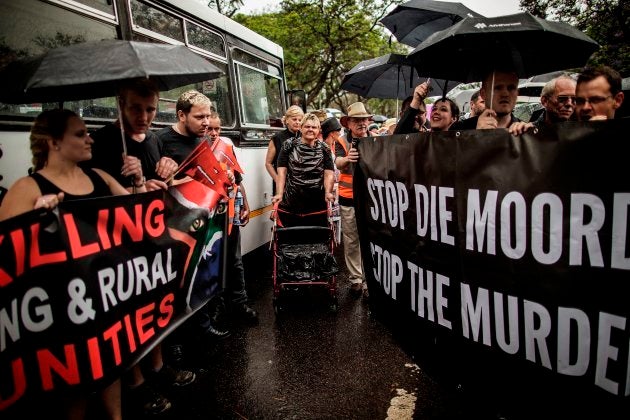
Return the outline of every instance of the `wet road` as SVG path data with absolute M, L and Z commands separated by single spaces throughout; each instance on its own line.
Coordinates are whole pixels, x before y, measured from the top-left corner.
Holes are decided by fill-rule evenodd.
M 457 390 L 442 387 L 420 369 L 402 349 L 383 324 L 370 315 L 369 304 L 350 295 L 344 271 L 338 277 L 339 308 L 335 314 L 330 312 L 320 289 L 291 296 L 285 312 L 276 318 L 272 304 L 272 281 L 270 264 L 246 265 L 251 304 L 259 313 L 259 322 L 256 326 L 234 325 L 231 336 L 217 342 L 201 342 L 191 338 L 184 348 L 186 357 L 184 363 L 198 373 L 197 382 L 185 388 L 166 390 L 165 394 L 173 401 L 172 410 L 159 418 L 186 419 L 432 419 L 465 417 Z M 343 258 L 337 249 L 338 260 L 343 267 Z M 128 410 L 126 414 L 136 418 L 138 414 Z

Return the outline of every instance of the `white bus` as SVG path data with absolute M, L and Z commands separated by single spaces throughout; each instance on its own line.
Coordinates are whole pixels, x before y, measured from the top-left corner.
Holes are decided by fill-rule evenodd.
M 197 1 L 183 0 L 0 0 L 0 68 L 13 60 L 42 53 L 47 49 L 67 44 L 113 38 L 184 45 L 225 71 L 220 78 L 162 93 L 154 128 L 161 128 L 175 121 L 175 101 L 182 92 L 194 88 L 207 95 L 215 105 L 222 119 L 222 134 L 231 138 L 237 147 L 237 156 L 245 172 L 244 181 L 252 214 L 250 224 L 243 231 L 242 250 L 245 255 L 269 242 L 271 223 L 268 216 L 271 210 L 272 182 L 264 167 L 266 149 L 270 136 L 282 129 L 281 118 L 289 102 L 284 73 L 283 48 Z M 33 118 L 41 111 L 59 105 L 38 103 L 18 105 L 0 104 L 0 188 L 8 189 L 16 179 L 26 175 L 30 166 L 28 131 Z M 77 112 L 84 118 L 90 129 L 95 129 L 113 120 L 117 116 L 114 98 L 101 99 L 64 102 L 64 106 Z

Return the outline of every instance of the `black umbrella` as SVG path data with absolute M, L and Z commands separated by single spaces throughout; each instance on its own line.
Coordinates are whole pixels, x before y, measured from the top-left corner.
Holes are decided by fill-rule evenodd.
M 399 54 L 387 54 L 376 58 L 360 62 L 346 73 L 342 81 L 341 88 L 349 92 L 355 93 L 363 97 L 370 98 L 395 99 L 404 99 L 413 94 L 415 86 L 425 81 L 427 77 L 420 77 L 415 70 L 411 62 L 406 56 Z M 458 84 L 459 82 L 431 78 L 430 90 L 443 95 Z
M 550 81 L 562 75 L 573 76 L 575 73 L 562 70 L 557 70 L 559 71 L 554 71 L 542 74 L 532 76 L 526 81 L 529 82 L 540 83 L 544 82 L 545 83 Z
M 460 80 L 467 82 L 482 80 L 486 73 L 494 69 L 513 67 L 522 78 L 557 70 L 581 67 L 598 48 L 598 44 L 585 34 L 569 24 L 537 18 L 529 13 L 519 13 L 511 15 L 488 18 L 467 18 L 445 30 L 435 33 L 414 49 L 408 56 L 421 74 L 430 74 L 440 78 Z
M 120 82 L 136 78 L 148 78 L 154 80 L 160 90 L 169 90 L 177 87 L 218 77 L 223 71 L 182 45 L 171 45 L 119 40 L 103 40 L 55 48 L 37 57 L 16 61 L 8 65 L 0 74 L 0 102 L 9 103 L 57 102 L 114 96 Z
M 445 29 L 460 21 L 466 17 L 481 17 L 478 13 L 474 12 L 460 3 L 430 0 L 411 0 L 396 7 L 380 21 L 392 34 L 398 41 L 412 47 L 415 47 L 435 32 Z

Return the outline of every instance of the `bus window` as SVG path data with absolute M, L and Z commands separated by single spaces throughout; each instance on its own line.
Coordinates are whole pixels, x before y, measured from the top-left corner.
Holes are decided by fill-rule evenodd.
M 102 21 L 97 17 L 102 15 L 99 10 L 94 10 L 93 17 L 85 16 L 86 7 L 81 7 L 82 13 L 70 10 L 39 1 L 33 0 L 24 0 L 18 2 L 4 1 L 0 2 L 0 49 L 3 53 L 0 59 L 0 68 L 15 60 L 38 55 L 52 48 L 83 42 L 118 38 L 115 24 Z M 31 115 L 35 116 L 45 109 L 56 108 L 58 104 L 48 104 L 37 103 L 17 105 L 0 104 L 0 115 Z M 63 106 L 81 114 L 86 109 L 98 110 L 102 114 L 109 114 L 103 108 L 116 108 L 113 98 L 105 99 L 88 100 L 65 102 Z M 82 3 L 89 5 L 95 1 L 83 1 Z
M 92 8 L 113 16 L 115 16 L 114 7 L 111 0 L 73 0 L 76 2 L 81 3 Z
M 168 14 L 156 8 L 137 0 L 131 0 L 131 12 L 134 30 L 144 34 L 153 35 L 158 34 L 165 37 L 184 43 L 183 23 L 182 19 L 176 17 Z
M 283 115 L 282 86 L 282 80 L 275 75 L 280 73 L 279 70 L 270 64 L 241 52 L 238 58 L 245 57 L 248 61 L 257 60 L 256 67 L 251 67 L 248 65 L 237 62 L 237 66 L 238 85 L 240 88 L 239 96 L 242 106 L 241 118 L 244 125 L 248 125 L 282 127 L 281 119 Z M 266 70 L 273 70 L 272 73 L 260 71 L 260 67 Z M 234 54 L 235 60 L 238 55 Z
M 188 21 L 186 21 L 187 36 L 189 45 L 225 58 L 227 57 L 225 45 L 221 36 L 217 34 Z
M 227 65 L 212 60 L 213 64 L 223 70 L 224 74 L 218 78 L 199 83 L 191 84 L 160 93 L 160 102 L 158 108 L 158 113 L 154 122 L 169 123 L 176 122 L 176 115 L 175 108 L 177 100 L 182 93 L 192 89 L 199 91 L 209 98 L 221 118 L 223 127 L 234 127 L 234 117 L 233 106 L 229 89 Z
M 306 94 L 304 90 L 300 89 L 298 90 L 292 90 L 288 92 L 289 94 L 289 101 L 288 101 L 290 105 L 295 105 L 299 106 L 306 114 Z

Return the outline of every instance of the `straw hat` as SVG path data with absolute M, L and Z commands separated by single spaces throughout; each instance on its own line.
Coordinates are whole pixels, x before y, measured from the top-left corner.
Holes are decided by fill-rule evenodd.
M 396 124 L 397 123 L 397 119 L 395 118 L 390 118 L 386 120 L 381 127 L 384 128 L 389 129 L 391 126 Z
M 347 127 L 347 118 L 368 118 L 372 119 L 373 115 L 368 113 L 365 106 L 362 102 L 357 102 L 350 104 L 347 108 L 347 115 L 341 116 L 340 122 L 342 126 Z

